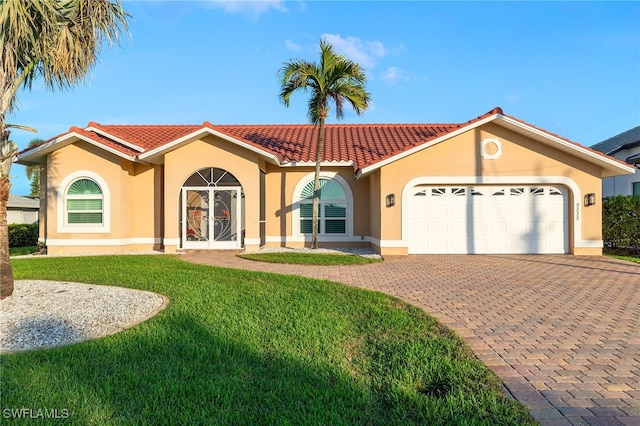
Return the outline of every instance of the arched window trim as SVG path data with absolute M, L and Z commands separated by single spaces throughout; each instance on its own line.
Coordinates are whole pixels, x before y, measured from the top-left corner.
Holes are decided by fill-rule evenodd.
M 57 229 L 58 233 L 110 233 L 110 195 L 106 181 L 99 175 L 91 171 L 83 170 L 69 174 L 61 183 L 57 192 Z M 88 179 L 93 181 L 99 186 L 102 193 L 102 204 L 103 224 L 71 224 L 67 223 L 67 206 L 68 192 L 72 184 L 80 179 Z
M 325 171 L 320 173 L 320 177 L 326 179 L 330 179 L 339 184 L 342 188 L 345 194 L 346 202 L 346 222 L 344 234 L 327 233 L 321 232 L 318 235 L 320 241 L 328 241 L 337 240 L 353 236 L 353 194 L 350 186 L 347 181 L 335 172 L 329 172 Z M 292 235 L 296 237 L 303 237 L 310 241 L 312 235 L 301 232 L 300 225 L 300 209 L 302 192 L 306 185 L 314 180 L 314 173 L 309 173 L 300 180 L 294 189 L 292 203 L 293 207 L 292 216 Z

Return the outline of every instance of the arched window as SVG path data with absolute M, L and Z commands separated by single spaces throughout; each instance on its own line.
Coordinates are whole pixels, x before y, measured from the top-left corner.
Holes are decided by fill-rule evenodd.
M 330 178 L 320 177 L 319 202 L 319 224 L 318 235 L 343 235 L 347 234 L 347 217 L 348 203 L 344 188 L 337 181 Z M 313 179 L 303 187 L 300 194 L 299 207 L 299 230 L 301 234 L 312 234 L 312 224 L 314 185 Z
M 67 226 L 78 225 L 103 225 L 104 221 L 103 212 L 103 195 L 100 186 L 93 180 L 86 178 L 82 178 L 73 182 L 69 187 L 66 194 L 65 207 L 65 221 Z
M 57 216 L 58 232 L 67 233 L 110 233 L 109 194 L 107 184 L 100 176 L 90 171 L 78 171 L 66 177 L 62 182 L 58 191 L 57 208 L 58 212 Z

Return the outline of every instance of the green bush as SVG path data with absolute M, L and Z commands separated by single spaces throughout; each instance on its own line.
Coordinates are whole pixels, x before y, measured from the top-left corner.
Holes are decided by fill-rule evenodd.
M 12 224 L 8 225 L 9 241 L 9 248 L 19 247 L 37 246 L 39 235 L 39 226 L 36 222 L 35 224 Z
M 640 253 L 640 196 L 636 195 L 625 196 L 619 195 L 618 196 L 606 197 L 603 200 L 603 238 L 605 247 L 616 248 L 630 248 Z

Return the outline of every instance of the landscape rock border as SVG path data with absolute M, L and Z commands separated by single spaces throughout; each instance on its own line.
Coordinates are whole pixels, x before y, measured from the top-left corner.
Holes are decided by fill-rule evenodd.
M 55 347 L 107 336 L 125 330 L 152 318 L 168 306 L 169 300 L 166 296 L 151 292 L 121 287 L 58 281 L 32 280 L 15 280 L 13 295 L 0 301 L 0 354 Z

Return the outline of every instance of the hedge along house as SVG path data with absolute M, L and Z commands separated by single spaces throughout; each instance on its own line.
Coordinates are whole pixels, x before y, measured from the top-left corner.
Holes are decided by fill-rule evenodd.
M 495 110 L 462 124 L 327 125 L 320 197 L 320 244 L 324 246 L 369 246 L 384 255 L 436 253 L 568 253 L 584 255 L 601 254 L 601 208 L 595 200 L 600 200 L 602 178 L 634 172 L 634 167 Z M 51 253 L 130 251 L 134 250 L 235 249 L 256 250 L 263 246 L 305 246 L 310 240 L 316 132 L 312 125 L 151 125 L 103 125 L 92 122 L 85 128 L 71 127 L 69 131 L 19 154 L 19 164 L 42 166 L 42 206 L 41 235 Z

